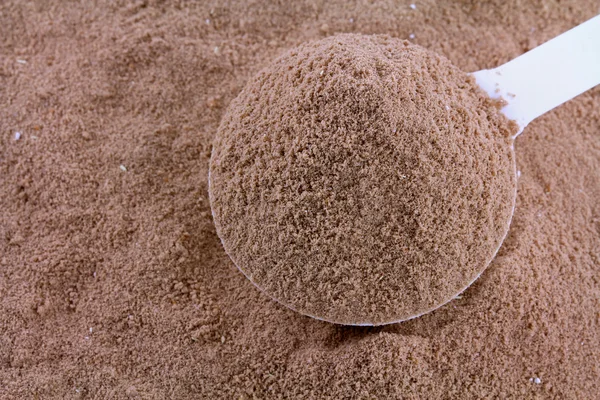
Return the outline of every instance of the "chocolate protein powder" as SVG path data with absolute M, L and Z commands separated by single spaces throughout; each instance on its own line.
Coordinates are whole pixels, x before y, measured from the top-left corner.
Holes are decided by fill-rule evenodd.
M 344 32 L 384 34 L 406 39 L 445 56 L 464 72 L 497 67 L 598 14 L 598 0 L 531 1 L 471 0 L 408 1 L 234 0 L 128 2 L 108 0 L 74 2 L 2 0 L 0 10 L 0 399 L 222 400 L 459 399 L 598 399 L 600 376 L 600 86 L 585 93 L 533 121 L 515 141 L 518 176 L 518 197 L 508 236 L 484 273 L 456 299 L 428 314 L 402 323 L 373 327 L 344 326 L 308 318 L 277 303 L 247 280 L 225 253 L 212 221 L 208 190 L 208 171 L 213 141 L 227 109 L 251 78 L 277 57 L 299 44 Z
M 477 87 L 472 78 L 443 57 L 407 42 L 386 36 L 343 34 L 302 45 L 284 54 L 256 76 L 230 105 L 216 134 L 210 167 L 210 199 L 217 231 L 228 254 L 243 273 L 262 290 L 286 306 L 313 317 L 344 324 L 381 324 L 409 319 L 441 306 L 470 285 L 493 259 L 507 232 L 515 202 L 516 184 L 511 124 L 500 114 L 496 105 Z

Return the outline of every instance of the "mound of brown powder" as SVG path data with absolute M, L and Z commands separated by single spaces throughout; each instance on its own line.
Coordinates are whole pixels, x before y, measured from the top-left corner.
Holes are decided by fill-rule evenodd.
M 250 81 L 225 114 L 216 137 L 211 161 L 210 196 L 216 228 L 229 255 L 250 280 L 280 302 L 302 313 L 330 321 L 348 324 L 381 324 L 407 319 L 431 310 L 452 299 L 481 273 L 495 254 L 507 232 L 515 199 L 516 179 L 509 124 L 469 77 L 446 59 L 409 42 L 382 36 L 347 34 L 334 36 L 290 50 Z

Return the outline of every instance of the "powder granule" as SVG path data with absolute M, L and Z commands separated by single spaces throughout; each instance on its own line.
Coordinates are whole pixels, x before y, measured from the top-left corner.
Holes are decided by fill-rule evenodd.
M 516 184 L 512 139 L 513 127 L 468 75 L 441 56 L 404 41 L 385 36 L 344 34 L 309 43 L 287 52 L 252 79 L 231 104 L 216 134 L 210 167 L 210 197 L 216 229 L 228 254 L 246 276 L 269 295 L 298 312 L 337 323 L 352 324 L 383 324 L 414 317 L 446 303 L 478 277 L 496 253 L 507 232 L 515 202 Z

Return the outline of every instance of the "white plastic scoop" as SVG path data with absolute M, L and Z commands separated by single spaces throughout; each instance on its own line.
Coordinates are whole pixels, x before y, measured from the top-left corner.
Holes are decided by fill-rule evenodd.
M 582 93 L 600 84 L 600 15 L 599 15 L 566 32 L 520 56 L 494 69 L 477 71 L 473 74 L 478 85 L 492 98 L 502 98 L 507 104 L 501 109 L 505 116 L 517 122 L 519 129 L 517 136 L 534 119 Z
M 476 83 L 492 98 L 501 98 L 506 102 L 502 110 L 505 116 L 517 123 L 519 129 L 515 136 L 519 134 L 531 121 L 567 101 L 599 84 L 600 84 L 600 16 L 598 16 L 505 64 L 491 70 L 484 70 L 473 73 Z M 366 313 L 352 315 L 345 304 L 341 314 L 334 310 L 327 314 L 318 307 L 300 309 L 297 304 L 305 307 L 300 300 L 293 304 L 288 303 L 279 288 L 293 288 L 292 286 L 272 285 L 266 288 L 250 273 L 245 272 L 248 265 L 244 266 L 235 261 L 238 256 L 248 264 L 258 258 L 265 258 L 261 251 L 248 251 L 242 243 L 249 243 L 238 229 L 249 229 L 246 225 L 230 229 L 227 237 L 221 236 L 226 222 L 233 221 L 232 215 L 222 217 L 224 200 L 247 198 L 244 196 L 223 196 L 224 188 L 240 188 L 243 171 L 228 175 L 224 173 L 221 163 L 227 153 L 230 160 L 246 157 L 245 153 L 241 156 L 227 140 L 238 137 L 228 128 L 222 131 L 222 135 L 230 135 L 222 140 L 218 140 L 213 148 L 209 173 L 209 192 L 212 210 L 217 232 L 221 238 L 225 249 L 238 267 L 253 283 L 267 294 L 292 309 L 318 319 L 350 325 L 372 325 L 372 317 Z M 443 293 L 445 298 L 436 298 L 435 301 L 416 303 L 409 316 L 404 315 L 398 320 L 393 308 L 383 304 L 382 307 L 389 315 L 378 314 L 376 324 L 380 325 L 399 322 L 417 317 L 430 312 L 449 302 L 473 283 L 480 276 L 470 277 L 471 282 L 465 282 L 461 274 L 448 274 L 455 277 L 454 287 L 461 286 L 456 293 Z M 510 194 L 513 212 L 502 211 L 503 221 L 497 221 L 498 237 L 493 243 L 497 245 L 496 251 L 485 260 L 486 264 L 474 266 L 471 270 L 481 274 L 493 259 L 502 243 L 498 236 L 507 234 L 512 218 L 516 196 L 516 163 L 514 154 L 511 154 L 513 175 L 507 174 L 507 178 L 514 178 L 506 186 L 508 193 L 498 199 L 508 199 Z M 299 277 L 294 290 L 304 291 L 303 277 Z M 328 291 L 331 283 L 319 281 L 319 290 Z M 274 261 L 272 271 L 287 268 L 282 261 L 277 265 Z M 310 252 L 319 253 L 315 249 L 320 245 L 311 243 Z M 327 315 L 342 315 L 343 322 Z M 277 208 L 268 210 L 266 205 L 260 212 L 270 213 Z M 255 135 L 254 131 L 245 131 L 244 135 L 248 137 Z M 514 153 L 513 140 L 505 142 L 511 146 L 510 151 Z M 255 101 L 247 97 L 240 97 L 242 102 Z M 432 285 L 428 283 L 423 286 L 423 290 L 428 290 Z M 340 274 L 350 274 L 351 267 Z M 318 297 L 313 290 L 309 292 L 311 296 Z M 237 239 L 231 232 L 236 232 L 240 235 Z M 429 308 L 417 307 L 425 303 Z M 239 209 L 249 206 L 245 202 Z M 290 99 L 283 103 L 287 108 Z M 262 221 L 259 217 L 250 221 Z M 258 85 L 257 80 L 249 85 Z M 239 165 L 231 161 L 229 165 Z M 272 273 L 269 269 L 264 275 Z M 380 289 L 373 284 L 374 290 Z M 418 283 L 414 286 L 420 290 Z M 309 296 L 306 291 L 302 295 Z M 222 147 L 228 147 L 227 152 Z M 415 295 L 415 302 L 419 300 Z M 289 186 L 288 181 L 284 183 Z M 360 277 L 364 275 L 353 275 Z

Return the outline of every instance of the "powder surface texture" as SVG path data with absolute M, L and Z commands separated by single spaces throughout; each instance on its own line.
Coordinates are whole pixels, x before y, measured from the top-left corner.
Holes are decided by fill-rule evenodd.
M 451 64 L 447 59 L 406 41 L 383 36 L 344 34 L 305 44 L 286 53 L 250 81 L 226 112 L 216 136 L 210 170 L 210 198 L 217 230 L 229 255 L 243 272 L 266 293 L 297 311 L 333 322 L 351 324 L 379 324 L 408 319 L 428 311 L 454 298 L 483 271 L 495 254 L 507 232 L 515 201 L 516 179 L 510 125 L 467 75 Z
M 426 315 L 402 323 L 375 327 L 341 326 L 306 317 L 273 301 L 241 274 L 224 251 L 213 222 L 208 199 L 208 173 L 212 144 L 226 110 L 251 78 L 279 56 L 302 43 L 341 33 L 385 34 L 410 41 L 443 55 L 464 72 L 496 67 L 598 14 L 598 0 L 525 1 L 519 0 L 392 0 L 200 1 L 125 0 L 57 1 L 1 0 L 0 5 L 0 399 L 179 399 L 207 400 L 300 399 L 469 399 L 563 400 L 598 399 L 600 383 L 600 88 L 590 90 L 531 123 L 515 141 L 518 176 L 517 202 L 509 233 L 496 257 L 477 281 L 456 299 Z

